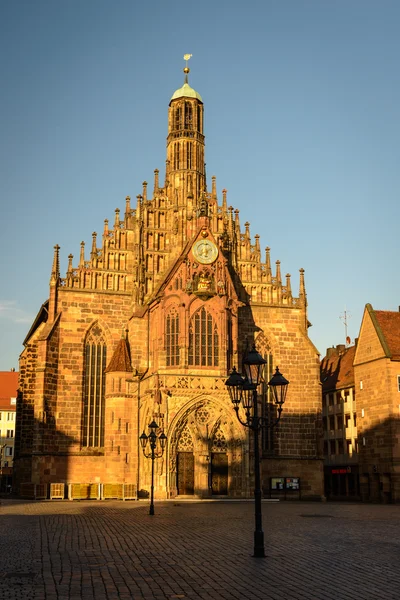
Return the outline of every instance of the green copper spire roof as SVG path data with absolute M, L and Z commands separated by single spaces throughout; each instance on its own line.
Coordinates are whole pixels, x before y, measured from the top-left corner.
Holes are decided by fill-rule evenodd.
M 202 102 L 202 99 L 199 93 L 196 91 L 190 86 L 185 77 L 185 82 L 183 86 L 174 92 L 174 93 L 171 98 L 171 101 L 177 99 L 177 98 L 186 97 L 195 98 Z
M 195 98 L 202 102 L 203 102 L 201 97 L 199 93 L 194 90 L 188 83 L 188 73 L 191 71 L 187 65 L 187 61 L 191 58 L 191 54 L 184 54 L 184 60 L 186 60 L 186 66 L 183 70 L 185 74 L 185 78 L 184 83 L 182 87 L 175 91 L 171 98 L 171 101 L 183 97 Z

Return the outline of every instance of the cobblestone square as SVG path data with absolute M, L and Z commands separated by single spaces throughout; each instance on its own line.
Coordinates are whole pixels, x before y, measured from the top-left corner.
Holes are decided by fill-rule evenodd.
M 263 522 L 267 556 L 263 559 L 252 557 L 254 522 L 254 506 L 252 502 L 156 502 L 154 516 L 148 515 L 148 504 L 144 502 L 28 502 L 3 499 L 2 504 L 0 600 L 78 600 L 149 599 L 256 600 L 331 600 L 397 600 L 400 596 L 400 506 L 293 502 L 263 503 Z

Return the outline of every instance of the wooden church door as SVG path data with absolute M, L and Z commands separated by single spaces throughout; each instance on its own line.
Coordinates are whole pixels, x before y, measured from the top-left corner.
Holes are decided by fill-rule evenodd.
M 222 431 L 218 429 L 214 436 L 211 451 L 211 486 L 213 495 L 228 495 L 228 460 L 226 439 Z
M 177 491 L 178 495 L 194 495 L 194 463 L 193 442 L 191 434 L 188 427 L 186 426 L 181 433 L 177 447 Z
M 193 452 L 178 452 L 177 459 L 177 491 L 178 495 L 194 495 L 194 457 Z

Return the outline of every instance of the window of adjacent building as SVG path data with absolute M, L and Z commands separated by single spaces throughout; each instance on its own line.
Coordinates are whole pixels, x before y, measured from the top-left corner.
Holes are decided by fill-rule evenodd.
M 347 454 L 351 455 L 352 453 L 352 445 L 351 440 L 346 440 L 346 450 Z
M 344 443 L 343 439 L 339 439 L 338 442 L 338 452 L 339 454 L 343 454 L 344 452 Z
M 327 418 L 325 417 L 323 417 L 323 430 L 326 431 L 327 431 L 328 428 L 327 423 Z
M 8 412 L 7 415 L 7 421 L 14 421 L 15 419 L 15 413 L 13 412 Z
M 337 415 L 337 429 L 343 429 L 343 416 L 341 415 Z
M 324 455 L 326 456 L 328 453 L 328 442 L 326 441 L 324 441 Z
M 6 437 L 9 438 L 13 438 L 14 436 L 14 431 L 12 430 L 7 430 L 7 432 Z
M 219 337 L 217 327 L 211 314 L 205 308 L 201 308 L 194 315 L 191 320 L 189 328 L 189 365 L 194 366 L 219 366 Z
M 356 428 L 357 424 L 357 417 L 356 413 L 353 414 L 354 425 Z
M 336 453 L 336 444 L 335 440 L 330 440 L 329 445 L 330 443 L 330 454 L 333 455 Z
M 400 391 L 400 375 L 398 375 L 397 378 L 398 388 L 399 393 Z
M 335 430 L 335 419 L 333 415 L 332 414 L 329 418 L 329 428 L 331 431 Z
M 332 393 L 330 394 L 329 395 L 329 406 L 333 406 L 335 403 L 335 398 L 333 393 Z
M 179 365 L 179 316 L 175 310 L 171 310 L 167 315 L 166 320 L 165 342 L 166 346 L 166 366 L 174 366 Z
M 350 424 L 351 419 L 350 415 L 345 415 L 345 425 L 347 429 L 349 427 L 351 423 Z
M 349 390 L 345 390 L 344 393 L 344 402 L 347 402 L 350 395 L 350 391 Z
M 83 394 L 83 420 L 82 443 L 84 447 L 100 447 L 104 445 L 105 394 L 106 344 L 104 334 L 99 326 L 95 325 L 89 332 L 85 341 L 85 364 Z
M 13 457 L 13 448 L 11 447 L 6 447 L 5 450 L 5 456 L 11 457 L 12 455 Z

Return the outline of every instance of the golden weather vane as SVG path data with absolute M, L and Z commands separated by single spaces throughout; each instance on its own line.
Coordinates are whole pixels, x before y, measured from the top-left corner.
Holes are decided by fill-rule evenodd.
M 183 57 L 186 62 L 186 65 L 184 71 L 186 73 L 190 72 L 189 71 L 188 62 L 192 56 L 192 54 L 185 54 L 184 57 Z

